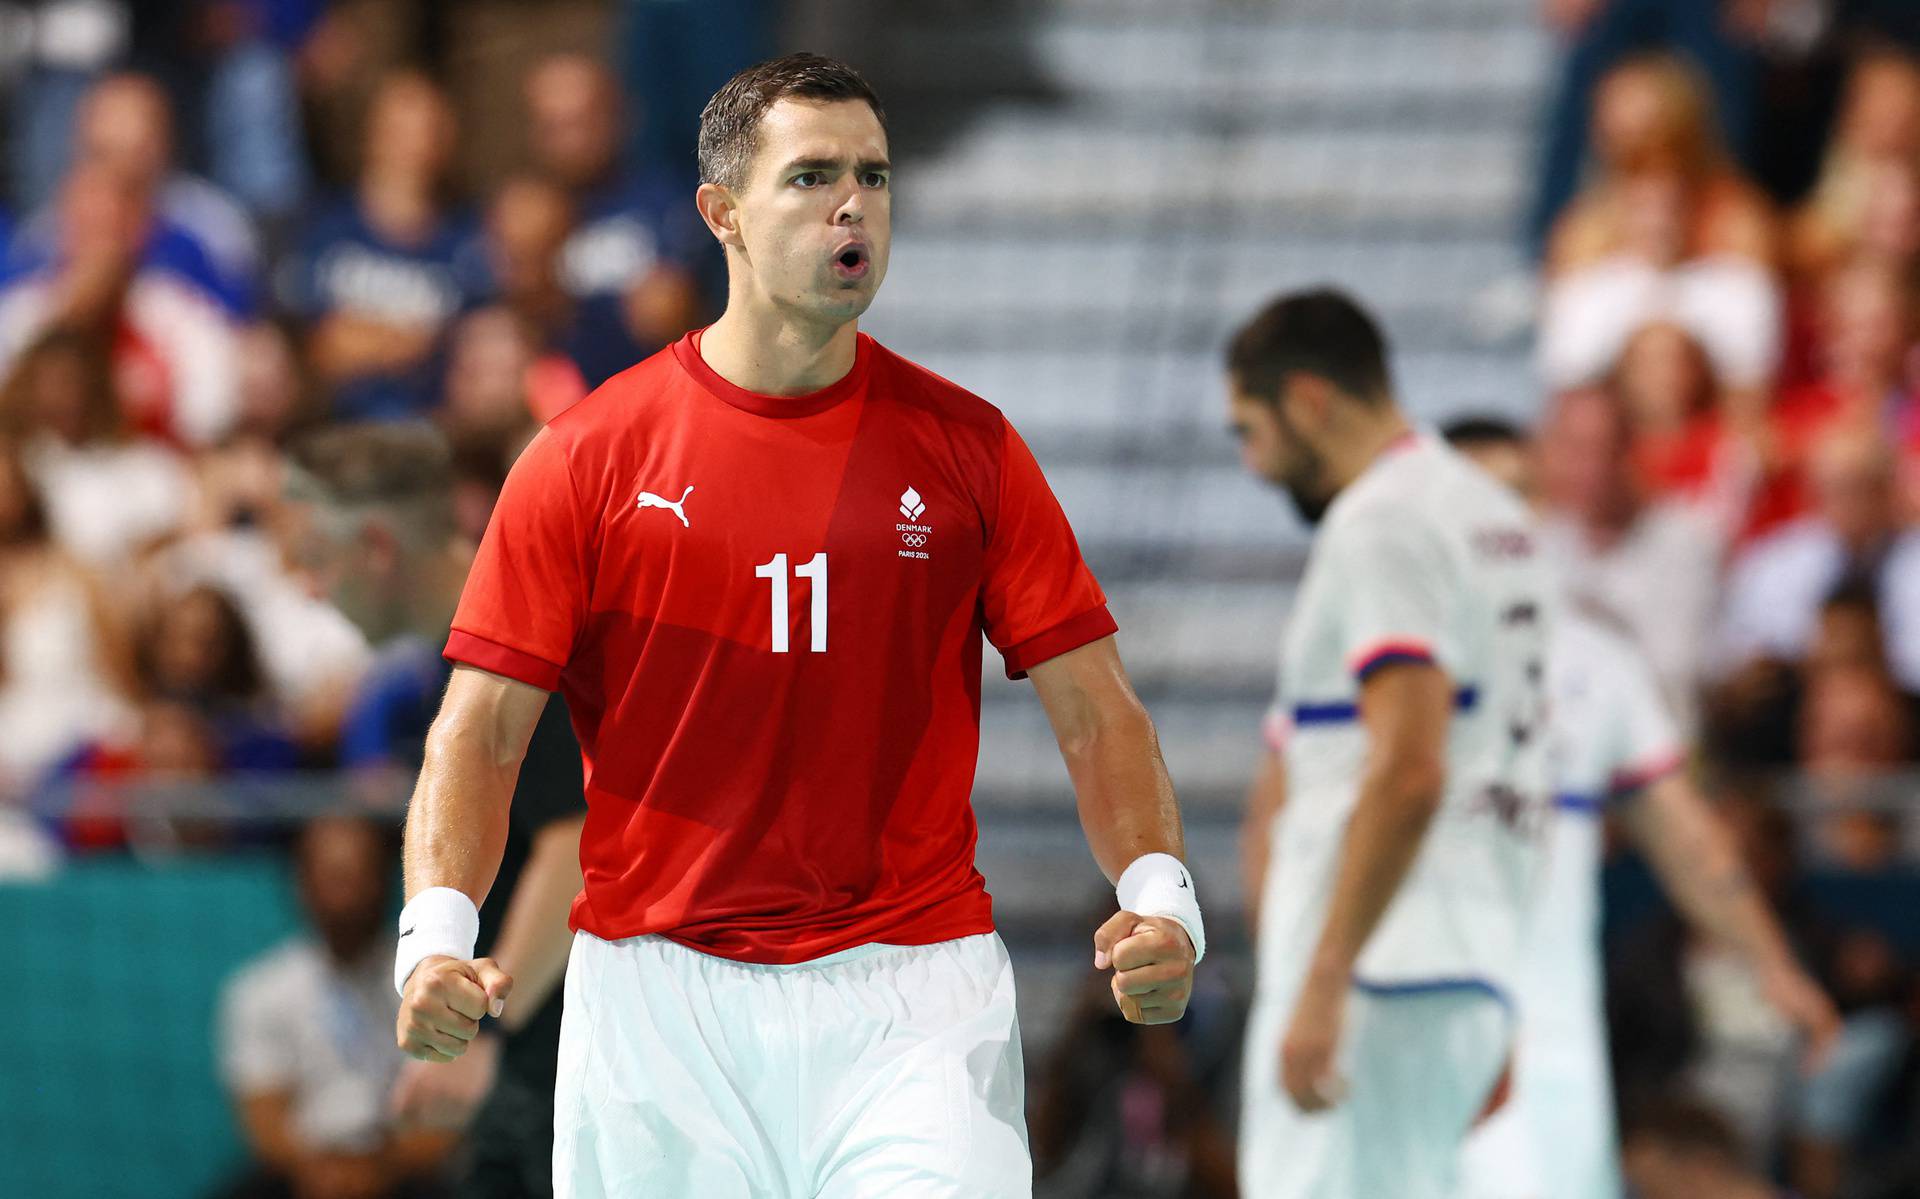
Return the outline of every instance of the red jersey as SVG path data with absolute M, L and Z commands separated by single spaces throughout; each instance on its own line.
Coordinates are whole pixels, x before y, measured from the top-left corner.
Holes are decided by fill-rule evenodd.
M 1002 652 L 1009 675 L 1115 632 L 1103 595 L 1033 457 L 997 408 L 859 335 L 854 367 L 843 380 L 808 396 L 768 397 L 730 385 L 700 358 L 697 332 L 612 379 L 545 427 L 513 467 L 471 570 L 446 651 L 448 658 L 565 694 L 584 753 L 589 811 L 581 848 L 586 883 L 572 910 L 572 926 L 608 940 L 656 932 L 699 951 L 751 962 L 790 964 L 870 942 L 922 944 L 991 930 L 991 903 L 973 863 L 976 831 L 969 801 L 977 757 L 983 633 Z

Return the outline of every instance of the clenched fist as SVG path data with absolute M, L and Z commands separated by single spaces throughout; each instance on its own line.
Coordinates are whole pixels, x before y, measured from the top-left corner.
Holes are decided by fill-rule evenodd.
M 459 1057 L 477 1034 L 480 1020 L 487 1015 L 501 1016 L 513 981 L 491 958 L 468 961 L 445 956 L 431 956 L 421 960 L 407 980 L 396 1024 L 398 1046 L 411 1056 L 426 1061 L 447 1062 Z
M 1103 924 L 1095 933 L 1095 968 L 1115 970 L 1110 985 L 1120 1011 L 1129 1022 L 1144 1024 L 1170 1023 L 1182 1018 L 1191 994 L 1195 965 L 1195 948 L 1185 929 L 1173 919 L 1120 912 Z

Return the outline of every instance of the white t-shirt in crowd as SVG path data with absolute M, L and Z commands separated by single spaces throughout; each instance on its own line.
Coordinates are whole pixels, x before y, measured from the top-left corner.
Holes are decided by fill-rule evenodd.
M 399 1001 L 392 984 L 392 942 L 380 942 L 349 969 L 335 965 L 322 946 L 301 936 L 290 940 L 244 966 L 224 987 L 219 1020 L 221 1076 L 231 1092 L 240 1097 L 284 1091 L 292 1096 L 291 1120 L 297 1137 L 306 1146 L 351 1152 L 375 1150 L 386 1137 L 390 1091 L 405 1059 L 393 1036 Z

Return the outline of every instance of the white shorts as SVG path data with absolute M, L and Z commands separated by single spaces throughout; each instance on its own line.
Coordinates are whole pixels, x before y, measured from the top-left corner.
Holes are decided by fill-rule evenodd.
M 566 977 L 555 1114 L 554 1177 L 556 1199 L 993 1199 L 1030 1196 L 1032 1181 L 1023 1110 L 1023 1079 L 1011 965 L 1000 938 L 990 933 L 924 946 L 869 945 L 792 967 L 747 964 L 703 954 L 654 935 L 613 942 L 578 933 Z
M 1512 1089 L 1507 1104 L 1469 1136 L 1463 1154 L 1458 1199 L 1618 1199 L 1624 1190 L 1619 1167 L 1609 1071 L 1603 1032 L 1596 1021 L 1586 1028 L 1565 1027 L 1537 1035 L 1524 1031 L 1515 1052 Z
M 1382 995 L 1356 989 L 1349 994 L 1337 1068 L 1348 1087 L 1345 1099 L 1330 1111 L 1307 1114 L 1295 1107 L 1280 1085 L 1280 1047 L 1292 1004 L 1257 1001 L 1251 1015 L 1243 1075 L 1243 1109 L 1238 1158 L 1241 1196 L 1254 1199 L 1451 1199 L 1463 1139 L 1491 1094 L 1508 1057 L 1512 1033 L 1507 1006 L 1483 991 L 1450 989 Z

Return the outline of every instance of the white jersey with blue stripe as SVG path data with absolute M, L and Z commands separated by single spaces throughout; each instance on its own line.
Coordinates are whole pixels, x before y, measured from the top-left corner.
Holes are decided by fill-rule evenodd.
M 1550 650 L 1551 740 L 1556 793 L 1549 837 L 1546 878 L 1529 935 L 1522 998 L 1529 1031 L 1550 1037 L 1556 1029 L 1583 1028 L 1601 1018 L 1599 874 L 1603 847 L 1602 817 L 1608 804 L 1679 767 L 1684 756 L 1681 737 L 1643 652 L 1627 636 L 1575 605 L 1564 608 L 1553 632 Z
M 1506 1000 L 1517 980 L 1522 932 L 1539 881 L 1542 837 L 1550 795 L 1546 663 L 1554 600 L 1530 515 L 1514 494 L 1436 439 L 1412 435 L 1391 448 L 1335 500 L 1323 521 L 1284 636 L 1278 694 L 1268 727 L 1286 771 L 1286 800 L 1276 820 L 1260 923 L 1260 991 L 1268 998 L 1290 996 L 1319 936 L 1367 755 L 1367 737 L 1357 714 L 1361 683 L 1370 673 L 1395 661 L 1431 662 L 1445 672 L 1455 692 L 1442 804 L 1403 883 L 1357 962 L 1355 985 L 1378 992 L 1477 988 Z

